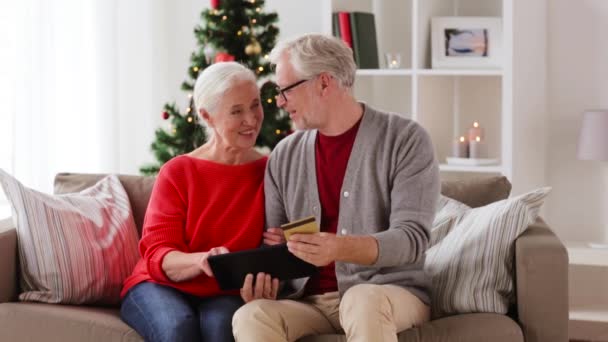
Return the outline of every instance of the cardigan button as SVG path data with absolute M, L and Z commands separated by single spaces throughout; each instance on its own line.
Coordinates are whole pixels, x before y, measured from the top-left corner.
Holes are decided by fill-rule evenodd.
M 341 232 L 342 235 L 347 235 L 348 233 L 349 232 L 345 229 L 342 229 Z
M 348 198 L 350 194 L 349 193 L 348 191 L 344 191 L 343 196 L 346 198 Z

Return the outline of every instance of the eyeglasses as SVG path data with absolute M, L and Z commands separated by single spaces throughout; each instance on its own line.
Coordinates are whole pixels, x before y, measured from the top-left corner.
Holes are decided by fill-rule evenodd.
M 276 89 L 277 91 L 281 96 L 286 103 L 288 101 L 285 93 L 292 89 L 305 82 L 311 80 L 309 79 L 303 79 L 305 80 L 300 80 L 292 84 L 285 87 L 281 88 L 277 86 Z

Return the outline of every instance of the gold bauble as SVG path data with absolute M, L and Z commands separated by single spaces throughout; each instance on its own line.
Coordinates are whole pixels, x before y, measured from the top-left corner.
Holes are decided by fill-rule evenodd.
M 254 41 L 247 45 L 245 49 L 245 53 L 248 55 L 259 54 L 261 53 L 261 48 L 260 43 L 254 40 Z

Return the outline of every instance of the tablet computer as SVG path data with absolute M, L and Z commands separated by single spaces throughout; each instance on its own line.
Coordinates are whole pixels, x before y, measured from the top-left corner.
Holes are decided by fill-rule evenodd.
M 277 245 L 270 246 L 218 255 L 209 257 L 208 262 L 219 285 L 222 290 L 232 290 L 241 288 L 247 274 L 257 275 L 257 273 L 262 272 L 269 274 L 274 278 L 281 280 L 286 280 L 300 278 L 310 276 L 318 272 L 317 267 L 298 258 L 289 251 L 285 243 Z

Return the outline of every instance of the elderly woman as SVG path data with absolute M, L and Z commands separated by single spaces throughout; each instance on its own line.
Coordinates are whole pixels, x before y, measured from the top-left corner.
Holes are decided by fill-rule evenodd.
M 189 154 L 173 158 L 162 167 L 156 181 L 147 210 L 140 245 L 141 259 L 124 285 L 121 318 L 148 341 L 233 341 L 231 322 L 233 314 L 243 303 L 237 292 L 227 292 L 220 290 L 207 261 L 209 256 L 234 251 L 255 248 L 261 244 L 264 221 L 263 177 L 267 159 L 253 149 L 263 120 L 263 112 L 255 76 L 250 70 L 235 62 L 216 63 L 203 71 L 196 81 L 194 96 L 196 108 L 210 135 L 209 141 Z

